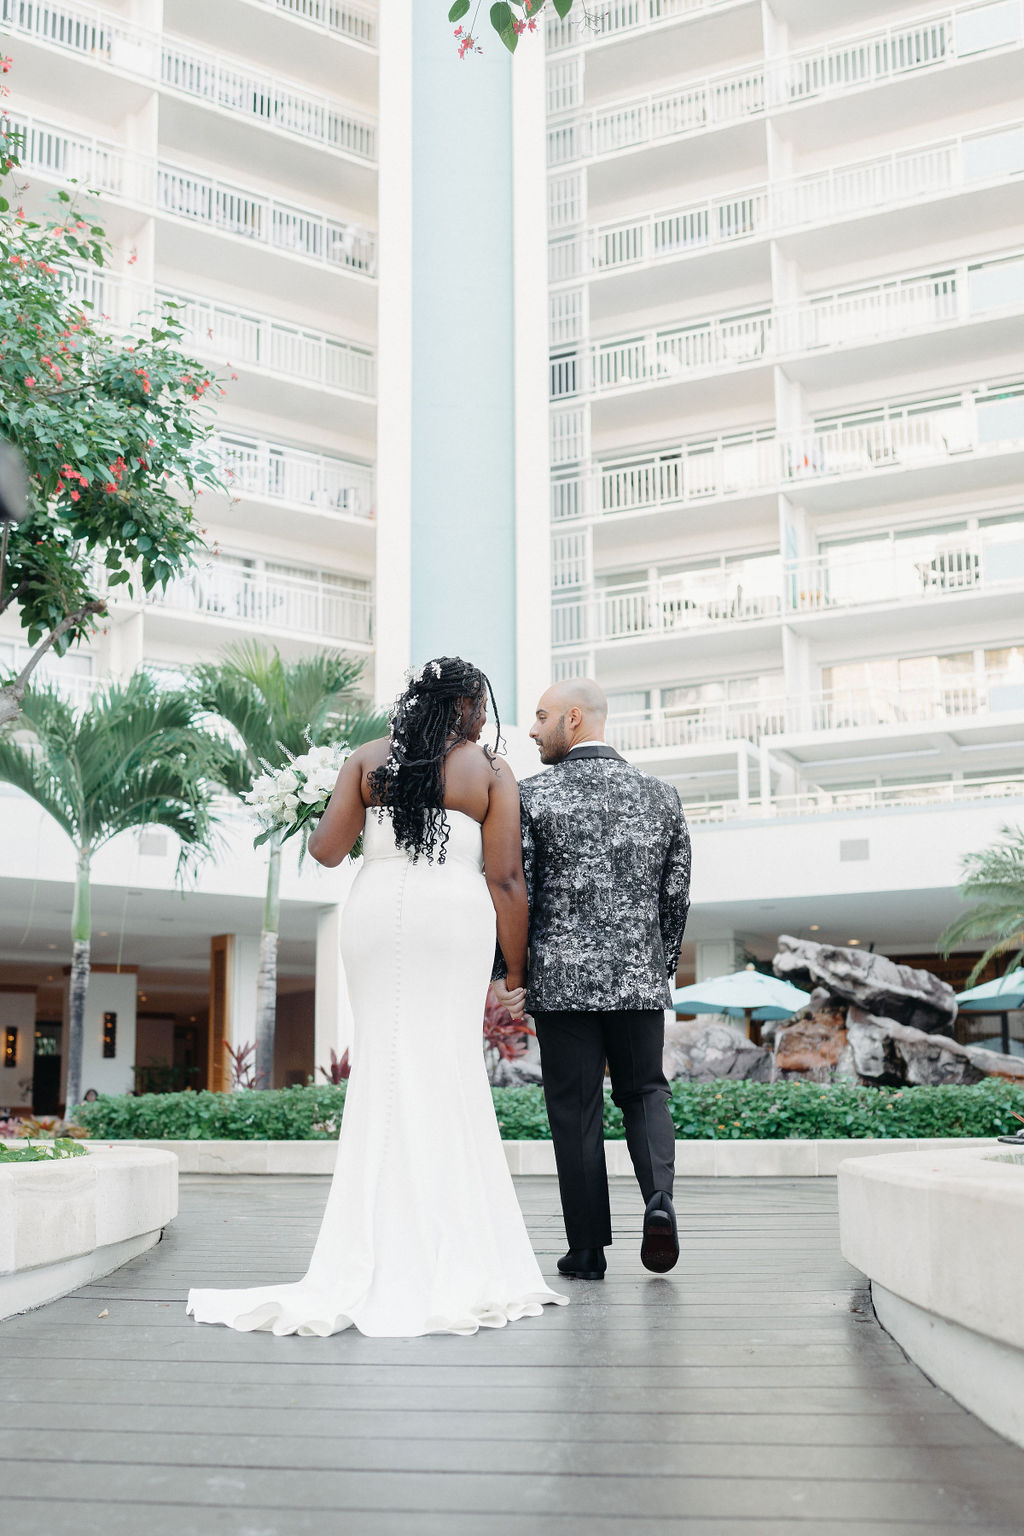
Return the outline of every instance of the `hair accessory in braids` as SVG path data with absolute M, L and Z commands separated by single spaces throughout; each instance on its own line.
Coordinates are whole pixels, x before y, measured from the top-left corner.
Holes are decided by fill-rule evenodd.
M 385 806 L 390 811 L 396 843 L 411 852 L 414 860 L 421 856 L 444 864 L 450 828 L 444 806 L 447 756 L 455 745 L 468 739 L 490 696 L 497 734 L 494 749 L 483 748 L 492 760 L 501 744 L 500 721 L 490 682 L 483 672 L 460 658 L 439 657 L 406 674 L 406 686 L 393 705 L 390 717 L 390 747 L 386 762 L 368 777 L 382 820 Z M 459 701 L 470 699 L 474 706 L 463 719 Z

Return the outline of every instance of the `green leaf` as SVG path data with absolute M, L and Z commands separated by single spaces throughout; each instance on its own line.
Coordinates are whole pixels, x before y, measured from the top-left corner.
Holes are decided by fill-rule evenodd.
M 518 35 L 514 27 L 511 9 L 506 0 L 499 0 L 499 3 L 493 4 L 490 10 L 490 19 L 492 27 L 497 33 L 508 50 L 514 54 L 518 41 Z
M 461 19 L 470 10 L 470 0 L 455 0 L 448 13 L 448 18 L 449 22 L 453 23 Z
M 553 0 L 555 9 L 560 19 L 565 19 L 572 7 L 573 0 Z
M 10 206 L 9 201 L 0 195 L 0 212 L 8 213 Z

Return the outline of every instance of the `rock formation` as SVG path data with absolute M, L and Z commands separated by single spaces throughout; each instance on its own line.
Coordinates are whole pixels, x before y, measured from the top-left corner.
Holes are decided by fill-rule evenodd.
M 802 988 L 823 987 L 833 998 L 871 1013 L 926 1032 L 950 1033 L 958 1010 L 954 990 L 929 972 L 897 964 L 884 956 L 858 949 L 826 945 L 781 934 L 772 967 L 776 975 Z
M 773 967 L 777 975 L 802 987 L 814 987 L 807 1005 L 790 1018 L 762 1024 L 762 1046 L 754 1045 L 739 1028 L 722 1022 L 678 1021 L 667 1026 L 664 1064 L 666 1077 L 703 1081 L 725 1078 L 772 1081 L 779 1077 L 805 1077 L 821 1082 L 843 1079 L 875 1086 L 970 1084 L 993 1075 L 1024 1085 L 1024 1058 L 960 1044 L 950 1037 L 957 1010 L 954 991 L 929 972 L 899 965 L 880 955 L 781 936 Z
M 752 1042 L 739 1030 L 721 1022 L 678 1021 L 667 1024 L 664 1066 L 667 1077 L 703 1082 L 724 1078 L 770 1081 L 773 1075 L 771 1051 Z

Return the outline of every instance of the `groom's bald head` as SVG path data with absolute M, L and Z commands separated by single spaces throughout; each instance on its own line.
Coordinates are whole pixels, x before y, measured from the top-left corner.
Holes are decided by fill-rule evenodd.
M 552 685 L 542 696 L 537 706 L 536 715 L 530 734 L 539 746 L 542 763 L 560 762 L 574 745 L 602 738 L 608 711 L 607 699 L 603 691 L 592 679 L 574 677 Z

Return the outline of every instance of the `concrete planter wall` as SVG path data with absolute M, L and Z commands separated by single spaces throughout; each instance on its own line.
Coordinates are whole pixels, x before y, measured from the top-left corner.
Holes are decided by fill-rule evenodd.
M 930 1378 L 998 1432 L 1024 1447 L 1024 1153 L 998 1143 L 982 1151 L 974 1148 L 880 1156 L 843 1163 L 838 1177 L 842 1253 L 869 1277 L 878 1319 Z
M 833 1177 L 843 1159 L 875 1156 L 881 1151 L 998 1146 L 990 1139 L 889 1139 L 677 1141 L 676 1168 L 678 1177 Z M 334 1140 L 278 1141 L 170 1140 L 121 1142 L 124 1147 L 164 1147 L 176 1153 L 181 1174 L 247 1174 L 326 1175 L 333 1173 L 337 1144 Z M 554 1176 L 555 1166 L 551 1141 L 505 1141 L 504 1146 L 512 1174 Z M 606 1142 L 606 1157 L 609 1173 L 628 1175 L 633 1172 L 625 1141 Z
M 0 1319 L 40 1305 L 107 1274 L 159 1241 L 162 1228 L 176 1216 L 178 1205 L 178 1161 L 171 1149 L 114 1144 L 90 1146 L 85 1157 L 57 1161 L 0 1166 Z

